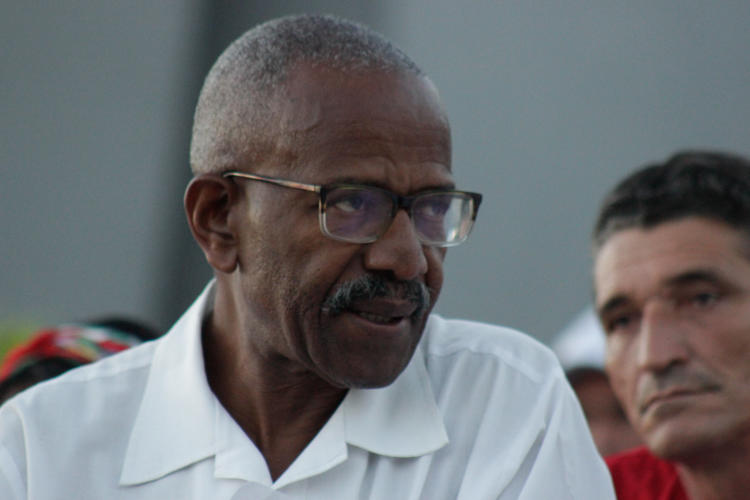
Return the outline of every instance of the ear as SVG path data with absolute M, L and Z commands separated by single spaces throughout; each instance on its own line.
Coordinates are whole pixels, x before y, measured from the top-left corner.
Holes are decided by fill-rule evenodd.
M 184 197 L 184 204 L 189 225 L 193 236 L 202 249 L 209 264 L 217 271 L 225 273 L 230 273 L 234 271 L 237 265 L 238 251 L 237 247 L 238 239 L 230 223 L 230 215 L 231 209 L 237 197 L 236 185 L 227 179 L 215 174 L 202 174 L 192 179 L 187 188 Z

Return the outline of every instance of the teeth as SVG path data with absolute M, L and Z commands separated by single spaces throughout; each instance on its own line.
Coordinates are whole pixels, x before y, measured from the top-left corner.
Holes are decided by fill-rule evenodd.
M 356 314 L 365 319 L 369 321 L 382 324 L 386 324 L 395 321 L 395 318 L 386 317 L 371 313 L 363 312 L 356 312 Z

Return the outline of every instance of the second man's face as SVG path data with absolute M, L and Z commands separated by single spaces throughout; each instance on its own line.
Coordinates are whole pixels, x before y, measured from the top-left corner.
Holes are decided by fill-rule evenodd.
M 700 217 L 689 217 L 657 225 L 651 229 L 631 228 L 618 231 L 606 241 L 596 255 L 594 275 L 597 308 L 607 336 L 606 367 L 614 389 L 634 426 L 652 450 L 664 458 L 677 460 L 723 447 L 732 442 L 750 445 L 750 259 L 746 237 L 723 223 Z

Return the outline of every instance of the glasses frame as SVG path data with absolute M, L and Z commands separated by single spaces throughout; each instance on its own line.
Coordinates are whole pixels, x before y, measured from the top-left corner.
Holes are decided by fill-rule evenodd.
M 285 179 L 237 171 L 228 171 L 221 174 L 225 178 L 239 178 L 262 182 L 288 188 L 316 193 L 318 197 L 319 228 L 323 234 L 333 239 L 350 243 L 364 244 L 373 242 L 380 238 L 382 233 L 370 238 L 346 238 L 332 234 L 327 229 L 325 220 L 327 193 L 333 190 L 341 188 L 359 188 L 380 191 L 392 199 L 391 222 L 400 209 L 406 210 L 414 224 L 411 208 L 415 200 L 426 195 L 438 193 L 443 194 L 452 194 L 469 197 L 472 201 L 471 226 L 464 237 L 460 240 L 441 243 L 436 243 L 432 241 L 425 241 L 420 235 L 418 230 L 416 233 L 421 243 L 428 246 L 443 247 L 455 246 L 464 242 L 468 237 L 475 221 L 482 198 L 481 193 L 455 190 L 444 190 L 440 189 L 423 191 L 413 195 L 402 196 L 385 189 L 376 186 L 346 183 L 333 183 L 324 185 L 299 182 Z

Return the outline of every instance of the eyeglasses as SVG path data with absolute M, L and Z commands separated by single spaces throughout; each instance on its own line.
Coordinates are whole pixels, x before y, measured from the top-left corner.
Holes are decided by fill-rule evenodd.
M 323 234 L 335 240 L 361 244 L 374 242 L 387 231 L 399 209 L 406 209 L 415 227 L 416 233 L 421 243 L 429 246 L 446 247 L 458 245 L 466 240 L 474 223 L 482 198 L 482 194 L 452 190 L 433 190 L 421 192 L 411 196 L 400 196 L 390 191 L 373 186 L 337 183 L 325 185 L 310 184 L 242 172 L 232 171 L 221 174 L 226 178 L 232 177 L 264 182 L 284 187 L 318 193 L 319 199 L 319 225 Z

